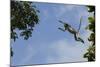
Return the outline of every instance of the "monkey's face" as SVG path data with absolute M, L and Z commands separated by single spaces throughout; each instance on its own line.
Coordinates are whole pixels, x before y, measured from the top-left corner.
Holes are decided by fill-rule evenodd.
M 64 24 L 65 29 L 67 30 L 69 26 L 68 24 Z

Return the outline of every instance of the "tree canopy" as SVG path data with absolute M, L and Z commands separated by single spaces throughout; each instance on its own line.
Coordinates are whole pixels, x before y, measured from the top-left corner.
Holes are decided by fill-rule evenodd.
M 92 32 L 89 37 L 88 40 L 90 43 L 91 41 L 90 47 L 86 50 L 88 51 L 84 54 L 84 58 L 87 58 L 89 62 L 90 61 L 95 61 L 95 6 L 86 6 L 88 7 L 88 11 L 89 13 L 93 13 L 93 16 L 88 17 L 89 22 L 89 26 L 88 24 L 87 29 L 91 31 Z
M 22 37 L 26 40 L 30 37 L 32 36 L 32 31 L 33 31 L 36 24 L 38 24 L 39 20 L 39 15 L 38 17 L 39 10 L 37 10 L 35 5 L 33 5 L 34 3 L 26 1 L 11 1 L 11 37 L 12 41 L 13 39 L 15 42 L 19 35 L 20 36 Z M 11 47 L 11 56 L 13 56 L 13 51 Z
M 39 13 L 39 10 L 36 9 L 36 5 L 35 7 L 32 2 L 22 1 L 11 1 L 11 39 L 13 39 L 15 41 L 18 37 L 18 33 L 15 31 L 20 31 L 19 35 L 21 36 L 26 40 L 30 37 L 32 36 L 32 31 L 33 31 L 36 24 L 38 24 L 39 18 L 37 13 Z

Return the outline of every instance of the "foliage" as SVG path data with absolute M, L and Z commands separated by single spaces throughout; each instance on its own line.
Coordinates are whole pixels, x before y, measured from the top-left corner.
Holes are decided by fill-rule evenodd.
M 38 12 L 40 11 L 36 10 L 36 6 L 31 6 L 34 4 L 32 2 L 22 1 L 11 1 L 11 39 L 13 39 L 15 41 L 18 37 L 18 32 L 17 34 L 16 30 L 21 32 L 19 33 L 20 35 L 21 36 L 26 40 L 30 37 L 32 36 L 32 32 L 34 28 L 35 25 L 38 24 L 39 19 L 37 13 Z
M 11 50 L 11 56 L 13 56 L 13 52 L 12 48 L 10 48 Z
M 36 24 L 38 24 L 39 18 L 37 13 L 39 13 L 39 10 L 36 9 L 36 6 L 33 5 L 34 3 L 26 1 L 16 1 L 12 0 L 11 3 L 11 39 L 15 41 L 16 41 L 16 40 L 18 37 L 19 36 L 23 37 L 26 41 L 29 37 L 33 36 L 32 35 L 32 31 L 33 31 Z M 11 47 L 11 56 L 13 56 L 13 51 Z
M 84 54 L 84 58 L 87 58 L 89 62 L 90 61 L 94 61 L 95 59 L 95 46 L 93 45 L 91 46 L 86 50 L 88 51 Z
M 87 52 L 84 54 L 84 58 L 87 58 L 89 62 L 90 61 L 95 61 L 95 10 L 95 6 L 86 6 L 89 8 L 88 12 L 91 13 L 93 13 L 94 15 L 90 17 L 88 17 L 89 22 L 89 26 L 88 24 L 87 29 L 91 31 L 92 32 L 89 37 L 88 39 L 89 43 L 90 41 L 91 43 L 88 49 L 87 48 Z

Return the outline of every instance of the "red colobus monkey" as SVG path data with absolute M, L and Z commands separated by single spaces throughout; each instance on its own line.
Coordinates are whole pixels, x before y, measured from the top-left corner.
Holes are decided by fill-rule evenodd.
M 70 27 L 72 26 L 64 22 L 59 20 L 60 23 L 64 24 L 64 29 L 59 27 L 58 29 L 59 29 L 64 32 L 67 30 L 68 31 L 72 34 L 73 34 L 76 41 L 80 41 L 80 42 L 84 43 L 83 39 L 80 37 L 79 36 L 79 28 L 77 32 L 74 28 Z

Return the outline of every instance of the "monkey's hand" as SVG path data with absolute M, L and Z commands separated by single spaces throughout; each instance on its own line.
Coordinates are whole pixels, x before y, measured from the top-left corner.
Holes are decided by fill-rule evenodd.
M 65 30 L 59 27 L 58 29 L 64 32 L 65 32 Z

